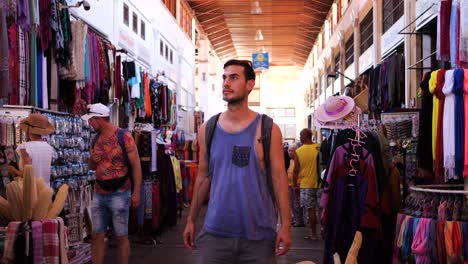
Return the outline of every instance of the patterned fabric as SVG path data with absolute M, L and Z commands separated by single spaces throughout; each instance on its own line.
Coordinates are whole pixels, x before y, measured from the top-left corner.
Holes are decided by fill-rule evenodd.
M 119 144 L 117 136 L 117 128 L 115 132 L 109 137 L 100 136 L 94 146 L 94 150 L 97 154 L 101 155 L 101 159 L 97 165 L 96 174 L 96 179 L 101 180 L 108 180 L 119 177 L 124 177 L 127 173 L 128 169 L 124 161 L 122 149 Z M 136 148 L 136 145 L 130 133 L 126 132 L 124 135 L 124 142 L 127 153 L 131 150 Z M 131 185 L 130 181 L 126 181 L 128 182 L 119 190 L 124 191 L 129 189 Z M 104 193 L 109 193 L 100 188 L 98 184 L 95 187 L 96 192 L 106 194 Z
M 318 206 L 318 200 L 320 199 L 318 189 L 314 188 L 301 188 L 300 191 L 300 206 L 306 209 L 313 208 L 317 208 Z
M 43 258 L 44 254 L 43 252 L 44 248 L 43 243 L 43 236 L 42 223 L 39 221 L 33 221 L 31 225 L 32 225 L 32 232 L 33 242 L 33 258 L 34 264 L 42 264 L 43 262 Z
M 19 74 L 19 97 L 20 95 L 19 101 L 20 105 L 26 105 L 27 103 L 27 79 L 26 77 L 27 73 L 26 54 L 25 43 L 26 40 L 24 31 L 20 28 L 19 27 L 18 36 L 18 42 Z
M 144 191 L 144 208 L 145 206 L 144 213 L 144 219 L 152 219 L 152 199 L 153 201 L 152 192 L 152 182 L 150 181 L 145 181 L 143 185 Z
M 14 244 L 16 240 L 19 227 L 21 223 L 22 222 L 16 221 L 12 222 L 8 224 L 6 236 L 2 261 L 5 263 L 14 263 L 15 258 L 14 245 Z
M 44 255 L 44 262 L 48 264 L 60 264 L 60 247 L 58 231 L 59 233 L 59 224 L 57 220 L 45 220 L 41 223 L 43 223 L 43 233 Z

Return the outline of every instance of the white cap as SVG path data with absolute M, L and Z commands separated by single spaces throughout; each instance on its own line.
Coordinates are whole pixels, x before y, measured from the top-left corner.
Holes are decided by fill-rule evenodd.
M 109 117 L 109 115 L 110 111 L 108 107 L 100 103 L 96 103 L 98 104 L 92 104 L 87 106 L 88 110 L 88 113 L 82 116 L 81 118 L 86 121 L 93 117 Z

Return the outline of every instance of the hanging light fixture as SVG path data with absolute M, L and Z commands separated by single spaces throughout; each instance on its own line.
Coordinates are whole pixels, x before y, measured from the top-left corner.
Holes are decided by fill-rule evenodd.
M 262 10 L 260 6 L 260 2 L 257 0 L 252 2 L 251 14 L 256 15 L 262 14 Z
M 263 41 L 264 39 L 261 29 L 257 29 L 254 39 L 254 40 L 259 41 Z

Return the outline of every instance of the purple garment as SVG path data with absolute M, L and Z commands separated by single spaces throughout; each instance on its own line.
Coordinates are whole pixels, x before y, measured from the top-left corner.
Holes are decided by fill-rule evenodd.
M 437 263 L 438 259 L 437 242 L 437 220 L 431 220 L 429 224 L 429 229 L 427 235 L 427 241 L 432 241 L 426 245 L 427 247 L 426 251 L 430 262 L 433 263 Z
M 367 195 L 368 183 L 361 175 L 352 176 L 348 175 L 336 179 L 332 199 L 333 205 L 329 213 L 328 220 L 325 225 L 325 238 L 324 263 L 333 263 L 333 253 L 339 253 L 342 263 L 344 263 L 350 247 L 354 239 L 355 233 L 359 230 L 361 221 L 365 210 L 365 200 Z M 360 259 L 367 256 L 363 254 L 358 254 L 358 263 L 365 263 Z
M 377 229 L 381 227 L 379 211 L 377 210 L 379 202 L 378 188 L 373 156 L 363 147 L 358 150 L 360 158 L 359 165 L 355 167 L 368 183 L 368 190 L 366 198 L 366 209 L 361 223 L 362 227 L 373 229 Z M 330 162 L 328 172 L 325 180 L 326 182 L 324 191 L 321 197 L 320 204 L 323 209 L 321 220 L 325 224 L 328 220 L 329 216 L 329 212 L 333 207 L 333 201 L 329 196 L 333 196 L 335 181 L 339 178 L 347 175 L 351 168 L 349 165 L 352 151 L 351 144 L 347 143 L 337 148 L 336 149 Z
M 29 1 L 27 0 L 18 0 L 17 9 L 18 24 L 23 30 L 28 31 L 30 27 L 30 18 Z
M 33 221 L 32 224 L 32 236 L 34 243 L 32 243 L 33 247 L 33 263 L 36 264 L 40 264 L 44 263 L 44 255 L 43 251 L 44 247 L 43 242 L 43 236 L 42 223 L 39 221 Z
M 40 20 L 39 30 L 41 42 L 41 47 L 43 52 L 44 52 L 48 49 L 49 45 L 52 41 L 53 36 L 52 35 L 52 31 L 50 22 L 50 18 L 52 14 L 52 5 L 50 0 L 39 0 L 39 4 Z

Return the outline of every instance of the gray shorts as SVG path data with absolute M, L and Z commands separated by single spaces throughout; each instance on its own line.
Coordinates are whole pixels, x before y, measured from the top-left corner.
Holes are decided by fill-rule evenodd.
M 321 193 L 321 189 L 317 188 L 303 188 L 305 189 L 300 189 L 300 206 L 306 209 L 313 208 L 318 208 Z
M 257 241 L 226 237 L 219 236 L 207 233 L 202 230 L 198 235 L 195 242 L 198 252 L 197 264 L 224 264 L 235 263 L 276 264 L 275 241 L 265 240 L 261 240 Z

